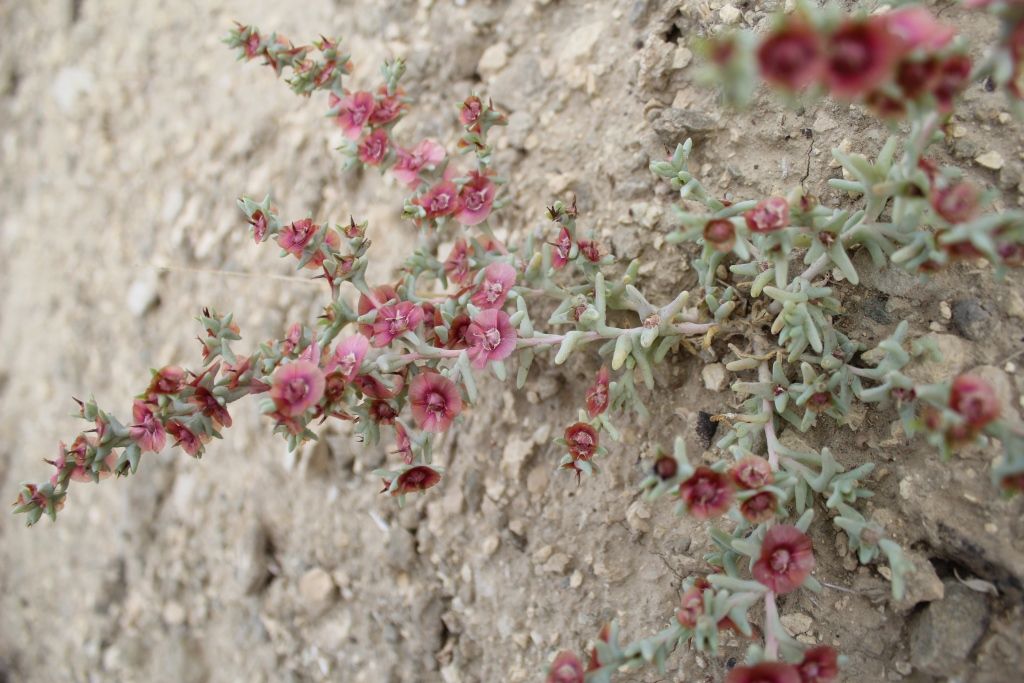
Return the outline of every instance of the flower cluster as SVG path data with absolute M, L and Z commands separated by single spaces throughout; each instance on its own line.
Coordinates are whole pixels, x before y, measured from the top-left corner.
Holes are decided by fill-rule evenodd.
M 547 683 L 605 683 L 620 669 L 651 663 L 663 669 L 668 655 L 681 645 L 715 653 L 724 629 L 752 641 L 747 661 L 727 674 L 729 683 L 822 683 L 835 680 L 843 660 L 829 646 L 808 647 L 789 635 L 778 616 L 776 597 L 800 590 L 820 591 L 812 533 L 817 497 L 861 563 L 888 562 L 894 596 L 900 597 L 912 566 L 882 526 L 858 510 L 874 462 L 844 468 L 828 447 L 807 453 L 784 445 L 781 431 L 805 432 L 822 420 L 848 422 L 855 402 L 897 412 L 907 436 L 921 435 L 945 456 L 969 443 L 997 439 L 1005 451 L 993 467 L 993 479 L 1007 494 L 1024 489 L 1024 433 L 1004 412 L 992 385 L 972 373 L 933 385 L 915 381 L 904 370 L 931 351 L 902 324 L 873 348 L 845 334 L 834 324 L 844 309 L 832 280 L 860 281 L 853 255 L 863 251 L 875 268 L 899 267 L 925 277 L 957 259 L 987 259 L 999 274 L 1024 264 L 1024 211 L 985 212 L 989 197 L 949 168 L 939 168 L 924 155 L 969 77 L 993 72 L 1018 96 L 1024 43 L 1020 3 L 1007 0 L 969 3 L 999 17 L 1002 34 L 994 63 L 972 66 L 954 32 L 921 7 L 904 7 L 865 17 L 802 4 L 759 38 L 737 34 L 711 44 L 710 61 L 731 78 L 760 71 L 765 81 L 788 94 L 826 94 L 866 104 L 884 117 L 909 121 L 910 137 L 889 139 L 874 158 L 834 151 L 846 177 L 830 181 L 860 206 L 827 207 L 798 187 L 788 195 L 736 201 L 717 198 L 689 171 L 690 140 L 650 169 L 677 190 L 676 227 L 666 241 L 695 243 L 696 288 L 655 305 L 637 287 L 639 262 L 612 268 L 616 258 L 583 226 L 575 200 L 553 202 L 543 224 L 507 245 L 492 231 L 493 214 L 503 206 L 488 135 L 506 120 L 490 101 L 473 94 L 460 104 L 454 154 L 438 139 L 401 143 L 395 129 L 412 104 L 398 85 L 406 69 L 401 59 L 383 65 L 382 82 L 364 90 L 345 89 L 351 61 L 330 38 L 301 46 L 241 24 L 226 39 L 243 60 L 262 59 L 299 94 L 326 93 L 330 117 L 341 128 L 348 165 L 389 172 L 406 192 L 402 214 L 429 239 L 405 262 L 398 280 L 371 285 L 366 278 L 370 247 L 364 222 L 332 224 L 307 216 L 286 223 L 268 199 L 238 201 L 256 244 L 275 242 L 284 256 L 329 285 L 330 297 L 315 325 L 295 323 L 245 356 L 234 353 L 241 332 L 230 316 L 203 310 L 199 368 L 162 367 L 133 402 L 131 420 L 124 424 L 91 401 L 79 403 L 88 428 L 59 449 L 45 484 L 23 484 L 14 508 L 32 523 L 63 508 L 71 485 L 134 473 L 143 455 L 171 445 L 196 458 L 233 422 L 228 406 L 245 396 L 258 395 L 260 409 L 292 448 L 315 437 L 319 423 L 344 419 L 367 446 L 388 440 L 395 463 L 377 471 L 383 493 L 399 500 L 442 484 L 445 468 L 433 462 L 433 446 L 478 399 L 477 381 L 484 372 L 522 388 L 539 354 L 558 364 L 588 346 L 602 359 L 557 444 L 564 450 L 553 466 L 574 472 L 577 486 L 621 436 L 614 422 L 628 410 L 646 420 L 642 390 L 655 390 L 655 367 L 680 353 L 722 360 L 733 376 L 733 411 L 710 418 L 719 433 L 707 459 L 691 464 L 680 437 L 670 453 L 658 451 L 640 488 L 648 500 L 671 497 L 680 513 L 712 525 L 711 573 L 687 579 L 667 628 L 648 638 L 622 644 L 614 622 L 602 629 L 585 659 L 566 649 L 555 657 Z

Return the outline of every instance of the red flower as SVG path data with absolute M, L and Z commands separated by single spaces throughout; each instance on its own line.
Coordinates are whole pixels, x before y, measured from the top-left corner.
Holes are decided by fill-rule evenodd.
M 460 238 L 454 245 L 448 257 L 444 263 L 444 268 L 449 280 L 459 285 L 468 278 L 470 268 L 469 263 L 468 246 L 465 240 Z
M 405 428 L 401 422 L 395 422 L 394 426 L 396 437 L 396 443 L 397 451 L 394 452 L 402 455 L 404 464 L 411 464 L 414 458 L 411 441 Z
M 203 415 L 211 419 L 216 428 L 225 427 L 231 428 L 232 423 L 232 419 L 225 405 L 220 402 L 208 388 L 201 386 L 196 386 L 194 395 L 188 400 L 199 408 Z
M 373 325 L 373 346 L 378 347 L 384 347 L 391 343 L 394 339 L 409 331 L 415 330 L 423 320 L 424 315 L 422 309 L 411 302 L 403 301 L 393 305 L 384 305 L 378 310 L 377 317 Z
M 428 432 L 442 432 L 448 429 L 454 418 L 462 411 L 462 401 L 458 388 L 451 380 L 435 372 L 425 372 L 413 378 L 409 390 L 409 398 L 414 419 L 420 428 Z
M 397 487 L 391 492 L 395 496 L 424 491 L 434 486 L 440 481 L 441 477 L 440 473 L 428 466 L 424 465 L 419 465 L 406 470 L 397 478 Z
M 462 124 L 468 127 L 478 127 L 478 123 L 483 111 L 483 105 L 479 97 L 475 96 L 471 96 L 464 101 L 460 111 L 460 120 Z
M 838 675 L 839 669 L 836 651 L 828 646 L 817 646 L 805 651 L 803 660 L 797 667 L 801 683 L 829 683 L 835 680 Z
M 744 213 L 746 224 L 751 231 L 757 233 L 766 233 L 776 231 L 788 226 L 790 217 L 790 210 L 788 202 L 783 197 L 771 197 L 760 202 L 752 209 Z
M 682 627 L 692 629 L 696 627 L 698 619 L 704 614 L 704 602 L 703 595 L 705 588 L 701 586 L 696 585 L 685 592 L 681 599 L 681 606 L 676 615 L 677 620 Z
M 1000 413 L 1000 404 L 993 388 L 984 380 L 977 376 L 968 374 L 956 377 L 952 384 L 949 402 L 949 407 L 963 418 L 971 430 L 979 430 L 998 418 Z
M 950 223 L 962 223 L 972 219 L 978 214 L 979 201 L 981 194 L 973 183 L 964 180 L 952 185 L 936 189 L 932 195 L 932 209 Z
M 426 139 L 419 143 L 411 150 L 397 149 L 397 160 L 391 171 L 399 181 L 404 183 L 411 188 L 416 188 L 420 182 L 419 172 L 424 168 L 431 170 L 443 161 L 446 154 L 444 148 L 434 140 Z
M 556 657 L 549 671 L 546 683 L 584 683 L 584 672 L 582 664 L 578 658 L 574 653 L 567 651 L 562 651 Z
M 447 344 L 445 348 L 456 349 L 467 348 L 468 344 L 466 339 L 466 335 L 471 324 L 470 318 L 464 314 L 458 314 L 452 321 L 449 327 Z
M 420 197 L 415 198 L 412 203 L 421 207 L 425 210 L 427 219 L 432 219 L 453 214 L 459 207 L 459 193 L 454 183 L 448 180 L 444 180 L 433 187 Z
M 599 436 L 597 431 L 587 423 L 578 422 L 569 426 L 565 431 L 564 437 L 573 460 L 590 460 L 594 455 L 599 444 Z
M 301 256 L 305 248 L 313 239 L 319 229 L 318 225 L 314 224 L 310 217 L 296 221 L 285 227 L 278 233 L 277 242 L 285 251 L 296 256 Z
M 896 74 L 896 82 L 900 87 L 905 96 L 911 99 L 915 99 L 924 93 L 932 89 L 938 76 L 939 62 L 934 56 L 928 56 L 922 59 L 914 60 L 905 60 L 898 66 Z
M 763 662 L 753 666 L 738 666 L 731 670 L 726 679 L 726 683 L 802 683 L 796 668 L 792 665 L 780 662 Z
M 598 263 L 601 258 L 601 251 L 600 246 L 596 241 L 580 239 L 578 243 L 580 253 L 588 260 L 593 263 Z
M 515 348 L 517 338 L 515 329 L 510 322 L 508 315 L 499 309 L 489 309 L 480 312 L 472 321 L 466 330 L 465 338 L 469 348 L 469 356 L 476 368 L 481 369 L 490 361 L 502 360 L 511 355 Z
M 392 425 L 398 414 L 394 407 L 385 400 L 375 400 L 370 404 L 369 415 L 371 420 L 378 424 Z
M 205 441 L 210 438 L 203 435 L 197 435 L 182 423 L 173 419 L 166 424 L 166 430 L 175 440 L 174 446 L 180 446 L 185 452 L 194 457 L 199 457 L 202 453 Z
M 343 101 L 333 94 L 329 97 L 332 110 L 337 110 L 337 121 L 345 136 L 353 140 L 357 139 L 361 136 L 363 128 L 368 122 L 376 105 L 373 95 L 368 92 L 363 91 L 348 95 Z
M 718 516 L 726 512 L 732 502 L 732 490 L 731 483 L 725 474 L 716 472 L 705 466 L 697 468 L 693 475 L 679 485 L 679 494 L 685 504 L 690 515 L 698 519 L 706 519 Z
M 656 475 L 663 480 L 669 480 L 676 476 L 678 469 L 678 462 L 674 457 L 666 455 L 661 455 L 655 462 L 653 468 Z
M 553 248 L 552 255 L 552 267 L 555 269 L 560 269 L 565 266 L 568 260 L 572 245 L 572 241 L 571 236 L 567 228 L 562 227 L 556 242 L 551 244 Z
M 496 189 L 494 183 L 485 175 L 475 171 L 469 174 L 469 179 L 462 187 L 459 193 L 457 210 L 455 214 L 455 219 L 464 225 L 469 226 L 476 225 L 484 221 L 489 215 L 492 209 Z
M 827 43 L 828 54 L 826 59 L 825 80 L 833 95 L 850 98 L 865 94 L 881 85 L 890 75 L 896 53 L 893 37 L 890 33 L 885 19 L 881 17 L 872 17 L 862 21 L 850 20 L 841 25 L 830 37 Z
M 743 458 L 734 465 L 731 471 L 733 480 L 741 489 L 758 489 L 773 482 L 773 475 L 770 464 L 763 457 L 751 455 Z
M 369 123 L 376 126 L 387 124 L 397 119 L 405 109 L 406 105 L 401 100 L 402 91 L 400 90 L 393 94 L 388 94 L 386 86 L 381 86 L 378 91 L 378 95 L 373 109 L 369 116 Z
M 971 62 L 969 57 L 965 55 L 951 55 L 939 66 L 936 82 L 931 91 L 937 101 L 939 112 L 949 113 L 953 107 L 953 101 L 963 90 L 967 85 L 971 70 Z
M 588 416 L 592 419 L 601 414 L 607 410 L 609 401 L 609 372 L 607 366 L 602 366 L 597 375 L 594 383 L 588 390 L 586 394 L 586 400 Z
M 303 360 L 297 360 L 278 368 L 274 374 L 270 395 L 281 415 L 290 417 L 300 415 L 318 402 L 323 395 L 325 384 L 323 372 L 313 363 Z
M 390 141 L 386 130 L 382 129 L 376 129 L 365 138 L 358 148 L 358 155 L 360 160 L 364 163 L 371 166 L 376 166 L 381 164 L 390 149 Z
M 875 90 L 867 94 L 865 100 L 865 104 L 879 117 L 892 120 L 901 119 L 906 113 L 906 107 L 905 103 L 901 98 L 895 97 L 882 90 Z
M 791 592 L 800 586 L 809 575 L 815 564 L 810 538 L 794 526 L 786 525 L 777 525 L 769 529 L 762 544 L 760 556 L 753 566 L 752 575 L 757 580 L 779 595 Z
M 788 22 L 762 41 L 757 52 L 757 59 L 761 75 L 765 80 L 774 85 L 794 91 L 803 89 L 819 78 L 823 67 L 823 50 L 820 37 L 814 28 L 801 19 L 795 19 Z
M 746 520 L 754 524 L 759 524 L 768 521 L 774 517 L 776 512 L 777 506 L 775 494 L 770 491 L 765 491 L 757 494 L 746 500 L 741 504 L 740 509 L 741 513 Z
M 393 398 L 399 394 L 404 386 L 404 376 L 396 374 L 388 376 L 393 378 L 394 386 L 390 387 L 385 384 L 375 376 L 368 374 L 362 375 L 357 375 L 352 381 L 352 385 L 354 386 L 367 397 L 377 399 L 388 399 Z
M 140 447 L 141 452 L 159 452 L 164 448 L 166 441 L 166 435 L 161 423 L 154 414 L 149 404 L 140 400 L 135 400 L 133 404 L 133 423 L 129 429 L 130 438 Z
M 483 309 L 494 309 L 501 308 L 507 298 L 510 287 L 516 282 L 516 271 L 514 267 L 505 262 L 493 262 L 484 271 L 484 278 L 478 289 L 471 297 L 472 303 Z
M 727 253 L 732 250 L 735 243 L 735 228 L 732 222 L 726 219 L 714 219 L 706 223 L 703 234 L 706 243 L 718 252 Z

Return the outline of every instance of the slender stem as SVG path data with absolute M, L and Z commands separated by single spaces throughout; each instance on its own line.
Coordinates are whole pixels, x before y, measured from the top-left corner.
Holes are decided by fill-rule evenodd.
M 765 611 L 766 615 L 765 624 L 765 654 L 767 659 L 772 660 L 776 660 L 778 655 L 778 640 L 773 629 L 773 624 L 778 620 L 778 614 L 774 591 L 768 591 L 765 595 Z

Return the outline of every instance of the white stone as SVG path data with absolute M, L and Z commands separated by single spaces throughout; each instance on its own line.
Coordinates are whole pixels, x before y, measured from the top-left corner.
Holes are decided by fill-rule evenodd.
M 488 47 L 483 53 L 478 63 L 477 70 L 481 77 L 488 79 L 500 72 L 508 64 L 508 54 L 509 48 L 507 44 L 503 42 L 499 42 Z
M 975 158 L 975 162 L 984 167 L 993 170 L 1000 170 L 1004 165 L 1004 160 L 1002 156 L 999 152 L 993 150 L 985 153 Z
M 708 390 L 719 392 L 725 389 L 728 384 L 728 373 L 724 365 L 720 363 L 712 363 L 704 367 L 701 372 L 702 379 L 705 386 Z
M 736 24 L 742 17 L 741 11 L 734 6 L 726 4 L 719 11 L 719 16 L 725 24 Z
M 330 600 L 334 593 L 336 586 L 330 574 L 322 568 L 316 567 L 307 571 L 301 578 L 299 582 L 299 592 L 302 599 L 309 605 L 314 607 L 322 605 Z

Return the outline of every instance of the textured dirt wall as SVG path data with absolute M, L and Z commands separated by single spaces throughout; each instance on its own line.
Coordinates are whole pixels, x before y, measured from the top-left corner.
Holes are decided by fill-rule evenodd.
M 275 336 L 292 320 L 313 320 L 324 300 L 323 286 L 300 280 L 270 247 L 253 247 L 233 200 L 272 191 L 285 215 L 343 222 L 351 215 L 370 219 L 376 278 L 387 278 L 415 235 L 400 219 L 402 191 L 387 179 L 340 172 L 339 135 L 322 116 L 324 102 L 297 99 L 264 68 L 239 64 L 219 40 L 234 18 L 305 41 L 322 34 L 344 36 L 355 55 L 355 83 L 370 87 L 381 59 L 399 54 L 409 61 L 407 89 L 420 103 L 398 131 L 454 140 L 456 103 L 476 88 L 511 114 L 495 160 L 510 180 L 511 203 L 498 223 L 511 236 L 537 225 L 552 199 L 576 193 L 585 222 L 619 258 L 644 258 L 642 287 L 657 301 L 695 283 L 686 248 L 664 246 L 670 194 L 646 168 L 691 134 L 701 175 L 724 195 L 746 198 L 784 191 L 801 182 L 830 202 L 831 146 L 874 154 L 888 131 L 861 111 L 832 103 L 794 111 L 765 96 L 750 113 L 724 113 L 693 79 L 691 39 L 729 23 L 762 27 L 774 2 L 730 4 L 669 1 L 335 2 L 99 0 L 0 2 L 0 155 L 0 500 L 14 500 L 19 480 L 41 477 L 58 444 L 79 429 L 70 397 L 93 393 L 101 405 L 124 414 L 152 368 L 197 358 L 195 317 L 204 305 L 234 311 L 246 345 Z M 289 455 L 250 402 L 234 409 L 236 425 L 198 464 L 176 452 L 150 458 L 132 479 L 75 488 L 59 523 L 26 530 L 19 519 L 0 515 L 0 681 L 534 681 L 558 648 L 581 649 L 607 619 L 618 618 L 628 638 L 660 630 L 675 609 L 680 579 L 706 569 L 707 536 L 700 526 L 640 501 L 635 491 L 655 446 L 682 432 L 695 458 L 704 447 L 694 429 L 697 413 L 728 410 L 731 393 L 706 388 L 699 359 L 679 355 L 660 376 L 649 425 L 627 420 L 603 474 L 580 487 L 553 469 L 559 454 L 549 441 L 573 417 L 598 361 L 581 358 L 562 368 L 539 363 L 520 394 L 491 379 L 480 403 L 440 445 L 447 483 L 401 510 L 379 496 L 369 472 L 386 459 L 385 449 L 364 449 L 340 426 L 327 427 L 322 444 Z M 832 644 L 851 656 L 846 680 L 931 681 L 961 669 L 964 682 L 1009 681 L 1022 669 L 1023 503 L 995 501 L 987 474 L 992 452 L 973 450 L 951 465 L 892 431 L 893 415 L 871 413 L 857 432 L 827 424 L 802 438 L 833 446 L 845 465 L 879 459 L 869 511 L 912 551 L 919 568 L 906 603 L 891 604 L 886 577 L 848 557 L 826 523 L 816 533 L 822 596 L 791 596 L 783 604 L 784 621 L 802 640 Z M 1024 335 L 1024 306 L 1019 277 L 995 284 L 989 271 L 970 263 L 921 286 L 910 276 L 873 275 L 862 290 L 843 289 L 846 333 L 868 343 L 888 335 L 902 318 L 941 343 L 946 360 L 918 371 L 934 378 L 981 365 L 1016 411 L 1023 382 L 1013 360 Z M 962 164 L 978 183 L 1001 189 L 1003 206 L 1021 203 L 1021 128 L 1005 117 L 999 97 L 975 83 L 939 157 Z M 623 674 L 622 680 L 718 681 L 746 645 L 734 638 L 716 660 L 677 652 L 669 675 Z M 981 46 L 992 28 L 951 7 L 943 12 Z M 999 595 L 970 590 L 956 576 L 990 581 Z M 998 170 L 973 161 L 993 149 L 1004 159 Z

